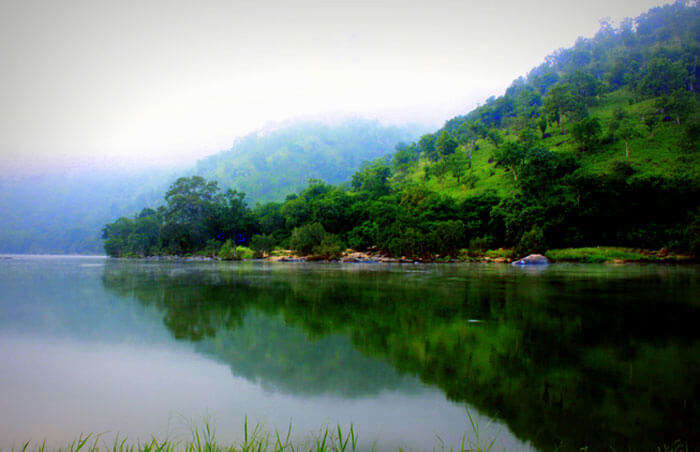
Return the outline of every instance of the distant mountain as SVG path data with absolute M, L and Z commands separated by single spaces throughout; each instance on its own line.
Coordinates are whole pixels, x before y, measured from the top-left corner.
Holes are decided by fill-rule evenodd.
M 253 133 L 236 141 L 231 149 L 201 160 L 196 164 L 196 174 L 219 182 L 220 186 L 244 192 L 249 202 L 258 202 L 282 200 L 285 195 L 296 192 L 306 186 L 309 179 L 321 179 L 329 183 L 341 183 L 347 181 L 363 162 L 387 155 L 393 152 L 397 143 L 414 141 L 425 129 L 419 126 L 383 126 L 377 120 L 349 119 L 336 124 L 329 124 L 318 122 L 299 122 L 272 130 Z
M 122 215 L 132 215 L 146 205 L 153 205 L 161 202 L 163 193 L 175 176 L 171 170 L 150 171 L 130 174 L 102 172 L 87 172 L 70 175 L 65 174 L 0 177 L 0 253 L 104 254 L 101 238 L 101 229 L 104 223 Z

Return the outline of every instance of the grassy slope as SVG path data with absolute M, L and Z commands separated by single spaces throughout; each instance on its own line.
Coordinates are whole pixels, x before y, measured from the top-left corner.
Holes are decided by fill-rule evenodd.
M 643 122 L 644 115 L 653 112 L 655 99 L 630 104 L 632 96 L 627 90 L 621 89 L 604 95 L 596 106 L 589 108 L 590 114 L 601 120 L 604 134 L 606 133 L 614 111 L 619 108 L 625 110 L 635 124 L 640 136 L 630 141 L 630 163 L 636 171 L 637 176 L 675 176 L 688 173 L 695 181 L 700 180 L 700 157 L 697 152 L 689 153 L 678 146 L 683 134 L 682 127 L 672 122 L 661 122 L 656 126 L 653 138 Z M 487 190 L 495 190 L 499 196 L 508 196 L 515 188 L 512 173 L 501 167 L 496 167 L 495 162 L 489 163 L 494 150 L 493 143 L 481 139 L 472 157 L 473 171 L 477 178 L 472 188 L 467 187 L 464 183 L 458 185 L 456 179 L 449 173 L 441 178 L 433 176 L 427 181 L 424 175 L 425 161 L 421 161 L 407 176 L 407 180 L 431 190 L 459 199 L 467 198 L 481 193 Z M 580 153 L 577 145 L 567 131 L 569 124 L 564 122 L 565 135 L 561 135 L 555 124 L 546 129 L 552 136 L 539 142 L 554 152 L 580 154 L 581 171 L 593 174 L 603 174 L 610 173 L 615 161 L 625 161 L 624 142 L 618 141 L 591 152 Z M 514 140 L 516 135 L 515 130 L 503 130 L 506 139 Z

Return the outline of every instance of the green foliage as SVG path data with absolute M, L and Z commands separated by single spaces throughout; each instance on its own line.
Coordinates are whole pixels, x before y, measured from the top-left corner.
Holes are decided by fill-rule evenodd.
M 517 170 L 522 166 L 527 154 L 527 149 L 520 143 L 512 142 L 508 142 L 504 145 L 495 151 L 493 155 L 497 162 L 509 168 L 513 171 L 514 181 L 518 180 Z
M 417 146 L 421 154 L 426 158 L 433 161 L 436 161 L 439 155 L 436 149 L 435 142 L 436 137 L 432 134 L 424 134 L 420 139 L 417 144 Z
M 328 234 L 321 224 L 316 222 L 294 228 L 291 235 L 289 242 L 291 249 L 302 254 L 310 254 L 313 252 L 314 248 L 322 244 L 327 238 Z
M 446 130 L 443 130 L 435 142 L 435 147 L 437 151 L 441 157 L 447 157 L 454 153 L 458 145 L 457 140 L 452 137 Z
M 575 248 L 548 250 L 545 254 L 548 258 L 554 261 L 566 261 L 592 263 L 598 263 L 618 261 L 649 262 L 658 262 L 674 260 L 680 260 L 675 256 L 660 256 L 653 254 L 644 253 L 639 250 L 625 248 L 611 247 L 588 247 L 586 248 Z
M 524 234 L 520 240 L 516 249 L 516 254 L 523 255 L 533 253 L 544 253 L 547 248 L 546 241 L 542 229 L 534 226 L 531 230 Z
M 529 127 L 525 127 L 519 132 L 518 137 L 518 142 L 527 145 L 531 145 L 535 143 L 539 138 L 536 133 L 533 129 Z
M 382 161 L 375 161 L 368 164 L 364 165 L 362 169 L 353 175 L 351 185 L 356 191 L 363 191 L 376 196 L 387 194 L 391 190 L 388 181 L 391 174 L 391 168 Z
M 454 256 L 474 239 L 488 237 L 490 247 L 517 247 L 519 252 L 542 251 L 546 248 L 597 245 L 691 249 L 695 240 L 693 227 L 700 193 L 698 152 L 698 95 L 695 88 L 695 24 L 698 19 L 698 8 L 678 3 L 653 10 L 637 19 L 636 28 L 626 21 L 617 29 L 605 23 L 594 39 L 579 39 L 574 47 L 557 51 L 526 76 L 514 81 L 503 96 L 491 98 L 470 113 L 448 120 L 442 129 L 422 136 L 417 142 L 396 145 L 394 155 L 366 161 L 345 185 L 334 185 L 312 178 L 306 187 L 278 202 L 259 204 L 251 212 L 241 192 L 219 192 L 217 184 L 196 177 L 179 179 L 168 192 L 163 210 L 146 212 L 142 218 L 124 218 L 104 227 L 105 249 L 113 256 L 202 252 L 209 240 L 230 241 L 232 245 L 247 245 L 253 236 L 265 236 L 265 246 L 257 237 L 253 246 L 259 252 L 282 242 L 301 253 L 336 256 L 344 242 L 357 249 L 371 249 L 397 256 L 417 257 Z M 557 123 L 560 134 L 547 135 L 547 126 Z M 265 138 L 243 140 L 249 145 Z M 282 157 L 274 162 L 286 165 Z M 572 134 L 566 136 L 564 123 Z M 621 162 L 623 144 L 626 158 Z
M 245 193 L 252 206 L 258 202 L 282 201 L 286 195 L 302 190 L 310 178 L 321 179 L 333 184 L 344 183 L 364 163 L 390 154 L 397 143 L 411 141 L 420 135 L 421 129 L 414 126 L 383 126 L 378 121 L 363 119 L 349 119 L 332 125 L 316 122 L 296 122 L 284 127 L 253 133 L 236 140 L 231 149 L 200 160 L 197 164 L 196 173 L 204 178 L 217 181 L 221 187 L 234 189 Z
M 489 247 L 489 239 L 485 237 L 475 237 L 470 240 L 468 250 L 470 254 L 474 255 L 478 255 L 484 253 Z
M 602 132 L 602 126 L 600 120 L 594 117 L 587 117 L 573 125 L 571 131 L 572 137 L 581 145 L 583 149 L 588 151 L 593 150 L 598 146 Z
M 312 251 L 313 255 L 321 257 L 325 259 L 338 259 L 345 250 L 345 247 L 337 236 L 332 234 L 326 234 L 323 238 L 320 244 L 313 247 Z
M 275 248 L 276 242 L 274 236 L 267 234 L 255 234 L 251 239 L 250 243 L 250 247 L 257 252 L 268 254 Z
M 237 246 L 235 249 L 235 254 L 236 258 L 240 260 L 253 259 L 255 256 L 255 251 L 250 248 L 242 246 Z
M 652 59 L 647 63 L 642 77 L 638 85 L 638 89 L 641 94 L 651 97 L 669 95 L 675 91 L 684 89 L 686 84 L 687 72 L 681 61 L 672 61 L 665 57 L 657 57 Z
M 224 243 L 218 253 L 218 257 L 223 260 L 239 260 L 238 255 L 237 257 L 235 248 L 230 239 L 227 239 Z

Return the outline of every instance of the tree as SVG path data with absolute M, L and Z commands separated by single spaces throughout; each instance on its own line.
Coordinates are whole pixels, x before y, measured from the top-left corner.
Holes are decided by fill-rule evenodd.
M 683 89 L 677 89 L 668 96 L 661 97 L 661 106 L 663 110 L 673 116 L 676 124 L 680 124 L 682 119 L 685 119 L 693 109 L 695 102 L 693 98 L 693 94 Z
M 176 250 L 189 251 L 195 250 L 203 246 L 209 235 L 208 227 L 211 223 L 215 202 L 215 198 L 219 190 L 217 182 L 209 182 L 200 176 L 180 177 L 171 185 L 165 196 L 166 203 L 164 233 L 166 241 Z
M 220 241 L 231 239 L 236 243 L 247 243 L 254 232 L 258 229 L 256 218 L 248 207 L 245 201 L 245 194 L 234 190 L 229 189 L 223 194 L 218 196 L 214 205 L 209 227 L 216 239 Z
M 627 118 L 621 122 L 617 131 L 617 135 L 624 141 L 625 145 L 625 150 L 626 158 L 629 159 L 629 141 L 641 135 L 634 126 L 633 122 Z
M 487 132 L 487 137 L 494 145 L 497 149 L 503 142 L 503 137 L 501 133 L 496 128 L 492 128 Z
M 319 222 L 315 222 L 293 229 L 290 239 L 290 247 L 297 252 L 304 254 L 310 254 L 318 247 L 324 244 L 328 245 L 337 243 L 337 238 L 333 235 L 328 233 Z
M 528 145 L 532 145 L 536 142 L 538 138 L 536 133 L 531 127 L 526 127 L 519 132 L 518 138 L 518 142 Z
M 592 100 L 602 92 L 602 84 L 589 72 L 577 70 L 567 77 L 567 83 L 570 85 L 573 95 L 581 99 L 586 103 L 590 104 Z
M 645 73 L 638 86 L 641 93 L 648 96 L 670 95 L 674 91 L 684 89 L 686 84 L 687 73 L 681 61 L 673 62 L 667 58 L 663 57 L 657 57 L 649 61 L 646 66 Z
M 356 191 L 366 192 L 378 197 L 387 194 L 391 191 L 388 180 L 391 175 L 391 169 L 385 163 L 380 160 L 375 161 L 367 164 L 353 175 L 351 183 L 352 188 Z
M 574 102 L 569 86 L 565 84 L 558 83 L 550 89 L 544 99 L 544 108 L 547 115 L 551 121 L 556 122 L 560 129 L 560 133 L 563 133 L 562 117 L 571 107 Z
M 518 177 L 517 173 L 518 169 L 525 159 L 527 152 L 525 147 L 520 143 L 508 142 L 494 153 L 494 158 L 501 164 L 509 168 L 513 171 L 514 181 L 518 182 Z
M 461 179 L 464 174 L 466 167 L 467 167 L 468 159 L 465 151 L 459 148 L 455 153 L 448 157 L 447 161 L 447 165 L 449 169 L 457 180 L 458 186 L 461 182 Z
M 650 114 L 644 118 L 644 123 L 647 127 L 649 129 L 650 135 L 653 139 L 654 135 L 654 129 L 658 123 L 659 121 L 658 117 L 656 115 Z
M 397 145 L 392 158 L 392 166 L 397 171 L 406 171 L 414 162 L 418 161 L 420 152 L 416 144 L 414 143 L 410 145 Z
M 261 254 L 269 254 L 274 248 L 276 244 L 276 241 L 273 235 L 257 234 L 252 236 L 250 243 L 251 248 L 257 252 Z
M 469 168 L 472 168 L 472 158 L 473 152 L 476 148 L 476 140 L 479 138 L 485 138 L 491 133 L 493 139 L 497 141 L 502 140 L 496 129 L 492 129 L 490 133 L 480 121 L 471 121 L 463 123 L 457 131 L 459 139 L 464 145 L 465 152 L 468 159 Z
M 573 137 L 582 147 L 584 149 L 588 151 L 593 149 L 598 145 L 602 131 L 601 121 L 594 117 L 588 117 L 574 124 L 571 131 Z
M 451 134 L 444 129 L 435 142 L 435 147 L 439 154 L 444 158 L 448 157 L 448 156 L 453 154 L 457 148 L 458 144 L 457 140 L 453 138 Z
M 432 161 L 437 161 L 438 157 L 435 146 L 435 135 L 431 134 L 424 134 L 420 139 L 418 143 L 418 148 L 421 153 L 427 158 Z
M 541 131 L 542 137 L 544 140 L 547 127 L 547 120 L 545 115 L 541 115 L 537 123 L 539 130 Z

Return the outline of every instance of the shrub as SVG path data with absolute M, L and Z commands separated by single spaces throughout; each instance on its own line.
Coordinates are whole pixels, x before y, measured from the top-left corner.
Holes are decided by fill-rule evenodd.
M 331 234 L 327 234 L 319 245 L 314 246 L 312 251 L 315 256 L 319 256 L 325 259 L 336 259 L 340 257 L 345 249 L 342 243 L 339 238 L 335 235 Z
M 475 255 L 483 253 L 483 251 L 487 250 L 489 246 L 489 242 L 488 238 L 484 237 L 480 237 L 476 238 L 472 238 L 469 242 L 469 249 L 468 247 L 469 252 Z
M 269 234 L 265 234 L 261 235 L 257 234 L 251 238 L 250 247 L 256 252 L 269 254 L 274 248 L 276 244 L 276 241 L 273 235 Z
M 328 234 L 320 223 L 316 222 L 298 227 L 293 229 L 290 239 L 290 246 L 293 250 L 302 254 L 308 254 L 312 253 L 314 248 L 322 243 Z
M 208 257 L 213 257 L 217 255 L 222 246 L 221 243 L 213 239 L 211 239 L 207 241 L 203 250 L 204 255 Z
M 602 127 L 600 121 L 594 117 L 587 117 L 574 124 L 571 131 L 573 138 L 586 150 L 592 150 L 599 144 L 602 131 Z
M 237 260 L 237 258 L 234 246 L 232 244 L 230 239 L 227 239 L 221 247 L 218 254 L 219 258 L 223 260 Z
M 237 260 L 246 259 L 252 259 L 256 256 L 255 255 L 254 251 L 250 248 L 242 246 L 237 246 L 235 249 L 235 255 Z
M 487 257 L 494 258 L 502 257 L 505 258 L 513 258 L 514 256 L 514 249 L 498 248 L 498 249 L 490 250 L 485 251 L 484 255 Z
M 351 248 L 359 250 L 364 250 L 376 244 L 378 235 L 379 227 L 374 221 L 365 221 L 359 226 L 357 226 L 350 231 L 348 235 L 348 241 Z
M 546 249 L 546 243 L 542 229 L 538 227 L 533 227 L 530 231 L 525 233 L 521 238 L 516 249 L 518 255 L 532 253 L 543 253 Z

